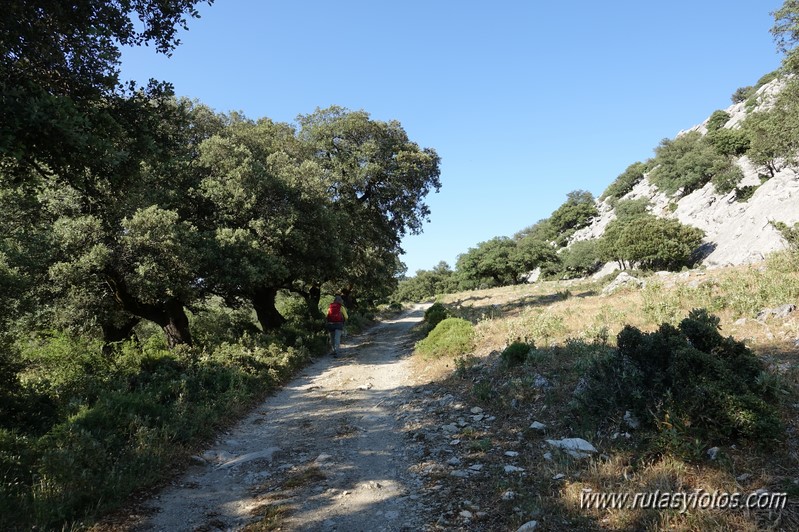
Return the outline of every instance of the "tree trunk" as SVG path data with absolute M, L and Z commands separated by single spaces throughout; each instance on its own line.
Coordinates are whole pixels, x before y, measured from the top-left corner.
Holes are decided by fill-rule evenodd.
M 106 279 L 115 299 L 126 312 L 155 323 L 161 327 L 166 336 L 167 345 L 171 349 L 178 345 L 184 344 L 191 346 L 192 340 L 189 328 L 189 322 L 182 303 L 178 298 L 171 297 L 166 299 L 163 303 L 153 304 L 141 302 L 128 292 L 124 279 L 108 274 Z
M 358 309 L 358 303 L 356 298 L 353 292 L 353 285 L 351 284 L 346 288 L 342 290 L 342 296 L 344 303 L 345 307 L 350 311 Z
M 287 321 L 279 312 L 276 308 L 275 303 L 277 292 L 276 288 L 267 287 L 256 290 L 251 300 L 259 322 L 264 332 L 277 329 Z
M 308 295 L 307 300 L 308 310 L 310 317 L 318 319 L 323 317 L 323 313 L 319 310 L 319 304 L 321 297 L 321 287 L 319 283 L 314 283 L 310 289 Z
M 164 331 L 166 336 L 168 348 L 172 349 L 177 345 L 183 344 L 191 346 L 192 340 L 190 332 L 188 316 L 186 314 L 182 303 L 176 298 L 169 298 L 164 304 L 164 319 L 163 323 L 159 323 Z

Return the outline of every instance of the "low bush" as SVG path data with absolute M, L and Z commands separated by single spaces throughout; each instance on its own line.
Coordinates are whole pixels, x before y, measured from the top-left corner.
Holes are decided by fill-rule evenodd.
M 780 435 L 781 425 L 774 403 L 776 399 L 773 386 L 764 386 L 763 367 L 759 360 L 743 343 L 719 333 L 719 319 L 702 309 L 695 309 L 676 327 L 665 323 L 656 332 L 646 333 L 627 325 L 617 336 L 618 349 L 594 360 L 586 372 L 578 399 L 579 411 L 598 420 L 606 419 L 609 413 L 620 415 L 628 409 L 652 429 L 669 432 L 670 438 L 660 441 L 674 441 L 675 431 L 683 443 L 696 440 L 723 443 L 741 440 L 771 442 Z
M 450 312 L 445 306 L 440 303 L 433 303 L 425 312 L 424 317 L 424 321 L 428 330 L 432 330 L 443 320 L 451 316 Z
M 101 343 L 50 332 L 18 343 L 19 363 L 1 363 L 10 373 L 2 375 L 0 433 L 0 529 L 67 529 L 121 503 L 134 489 L 141 489 L 158 482 L 171 464 L 193 446 L 236 417 L 271 388 L 286 380 L 310 358 L 308 349 L 288 347 L 245 336 L 237 343 L 223 342 L 208 350 L 180 348 L 169 351 L 148 341 L 142 344 L 129 342 L 117 345 L 113 357 L 103 356 Z
M 713 112 L 708 120 L 707 127 L 708 132 L 714 132 L 720 129 L 730 120 L 731 116 L 726 111 L 718 110 Z
M 735 197 L 736 201 L 741 202 L 747 202 L 754 194 L 759 187 L 760 186 L 743 186 L 735 188 Z
M 501 354 L 501 358 L 507 367 L 511 367 L 523 364 L 526 360 L 529 353 L 536 347 L 526 342 L 516 341 L 506 347 Z
M 423 356 L 429 358 L 439 358 L 445 356 L 455 357 L 469 353 L 474 349 L 474 332 L 473 325 L 466 319 L 450 317 L 443 320 L 422 340 L 416 343 L 416 351 Z

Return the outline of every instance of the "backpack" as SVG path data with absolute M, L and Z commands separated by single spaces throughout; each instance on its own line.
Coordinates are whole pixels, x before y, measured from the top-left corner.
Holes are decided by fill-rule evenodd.
M 327 317 L 327 322 L 344 322 L 344 317 L 341 311 L 341 304 L 337 303 L 331 303 L 328 310 Z

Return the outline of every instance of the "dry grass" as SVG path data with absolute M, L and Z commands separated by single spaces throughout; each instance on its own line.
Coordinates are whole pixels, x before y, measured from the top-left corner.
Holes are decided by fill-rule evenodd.
M 548 282 L 454 294 L 438 297 L 454 314 L 475 322 L 477 346 L 474 354 L 456 361 L 438 360 L 434 366 L 418 360 L 419 372 L 473 403 L 485 405 L 500 421 L 492 433 L 468 435 L 473 453 L 502 446 L 522 430 L 526 439 L 523 466 L 529 473 L 526 482 L 509 485 L 507 478 L 493 478 L 494 489 L 481 490 L 485 505 L 507 506 L 508 518 L 497 524 L 508 528 L 535 517 L 543 529 L 670 530 L 799 530 L 799 423 L 796 418 L 799 393 L 799 310 L 786 318 L 755 319 L 758 310 L 786 303 L 799 303 L 799 272 L 773 260 L 768 265 L 709 270 L 648 277 L 645 288 L 625 289 L 602 296 L 603 282 Z M 770 449 L 742 444 L 724 447 L 715 461 L 706 458 L 707 442 L 697 442 L 693 459 L 653 451 L 653 435 L 628 429 L 621 420 L 610 420 L 601 432 L 589 432 L 568 420 L 567 407 L 580 376 L 581 362 L 568 347 L 571 338 L 613 347 L 617 333 L 628 324 L 650 332 L 664 322 L 679 323 L 692 308 L 707 308 L 721 320 L 722 333 L 744 341 L 787 389 L 780 408 L 787 429 L 784 439 Z M 696 490 L 749 493 L 758 489 L 789 494 L 788 502 L 782 511 L 708 510 L 580 509 L 580 495 L 588 489 L 598 492 L 691 492 Z M 593 441 L 603 456 L 581 462 L 555 453 L 554 461 L 543 460 L 544 438 L 578 437 Z M 498 352 L 516 339 L 532 341 L 543 350 L 532 366 L 508 369 L 501 365 Z M 555 381 L 555 387 L 543 390 L 532 384 L 537 372 Z M 533 419 L 548 424 L 546 436 L 525 429 Z M 520 495 L 512 504 L 499 500 L 501 492 L 510 487 Z M 485 453 L 480 460 L 488 463 L 496 453 Z M 551 479 L 559 473 L 565 476 L 556 482 Z

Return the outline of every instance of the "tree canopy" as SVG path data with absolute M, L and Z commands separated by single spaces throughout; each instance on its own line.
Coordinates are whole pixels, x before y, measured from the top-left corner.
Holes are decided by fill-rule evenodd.
M 618 262 L 622 270 L 634 265 L 645 269 L 664 269 L 673 270 L 690 264 L 691 258 L 701 243 L 705 233 L 700 229 L 682 224 L 677 220 L 662 218 L 649 214 L 638 215 L 619 218 L 610 223 L 600 241 L 600 254 L 604 260 Z
M 145 88 L 119 82 L 120 46 L 148 44 L 167 55 L 179 44 L 178 34 L 198 12 L 199 0 L 138 0 L 130 2 L 11 0 L 0 15 L 0 115 L 0 204 L 4 223 L 0 230 L 0 284 L 15 296 L 0 318 L 101 333 L 106 342 L 121 340 L 143 319 L 160 325 L 170 346 L 192 343 L 187 311 L 216 296 L 231 307 L 252 306 L 264 331 L 278 327 L 285 321 L 276 307 L 276 294 L 284 289 L 304 296 L 310 316 L 318 312 L 320 289 L 325 283 L 370 298 L 388 294 L 396 285 L 402 236 L 420 232 L 430 212 L 424 197 L 440 188 L 438 154 L 411 141 L 398 121 L 375 121 L 365 112 L 332 107 L 298 117 L 296 125 L 216 113 L 202 104 L 174 98 L 170 84 L 151 81 Z

